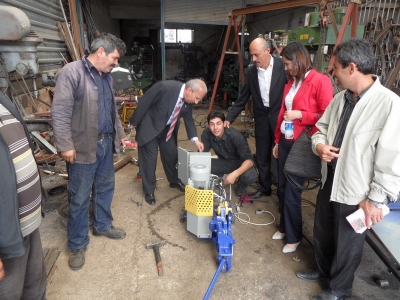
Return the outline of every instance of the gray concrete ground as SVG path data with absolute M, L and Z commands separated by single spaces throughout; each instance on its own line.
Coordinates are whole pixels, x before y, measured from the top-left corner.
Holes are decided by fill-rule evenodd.
M 170 188 L 159 159 L 157 167 L 157 178 L 164 178 L 158 181 L 158 187 L 155 193 L 157 204 L 151 207 L 144 201 L 140 179 L 135 178 L 139 167 L 129 164 L 116 173 L 116 189 L 112 207 L 114 219 L 114 225 L 126 229 L 127 237 L 123 240 L 116 241 L 90 235 L 90 243 L 86 252 L 86 263 L 80 271 L 71 271 L 68 266 L 68 257 L 69 251 L 66 245 L 66 232 L 60 225 L 62 217 L 55 211 L 47 213 L 40 227 L 44 248 L 58 247 L 62 252 L 55 264 L 56 270 L 48 285 L 47 296 L 50 300 L 85 299 L 202 299 L 217 268 L 216 257 L 216 248 L 212 240 L 202 240 L 186 230 L 186 223 L 180 223 L 180 216 L 184 207 L 184 194 L 175 189 Z M 245 225 L 235 220 L 232 231 L 236 241 L 231 271 L 220 275 L 209 299 L 308 299 L 322 290 L 319 284 L 300 280 L 295 275 L 295 271 L 315 266 L 311 241 L 314 214 L 315 190 L 303 194 L 304 238 L 296 252 L 287 255 L 281 252 L 284 242 L 270 240 L 279 222 L 278 201 L 276 193 L 253 204 L 244 204 L 240 211 L 247 213 L 254 223 L 267 223 L 273 221 L 273 217 L 267 213 L 255 214 L 256 209 L 269 210 L 277 219 L 271 225 L 265 226 Z M 353 294 L 360 299 L 400 299 L 400 284 L 387 270 L 385 266 L 366 243 L 362 264 L 356 274 Z M 163 238 L 168 242 L 160 249 L 164 268 L 164 276 L 158 276 L 153 251 L 145 249 L 146 244 Z M 186 140 L 186 133 L 182 124 L 179 135 L 179 145 L 189 150 L 196 150 L 194 144 Z M 387 279 L 390 287 L 380 288 L 375 284 L 375 279 Z M 251 148 L 255 152 L 254 138 L 250 137 L 248 141 Z M 137 151 L 132 149 L 127 152 L 137 159 Z M 243 125 L 239 119 L 233 126 L 242 129 Z M 194 110 L 195 115 L 204 114 L 203 110 Z M 237 196 L 232 196 L 231 202 L 238 202 Z M 198 127 L 199 135 L 203 128 Z M 201 115 L 196 120 L 201 121 Z

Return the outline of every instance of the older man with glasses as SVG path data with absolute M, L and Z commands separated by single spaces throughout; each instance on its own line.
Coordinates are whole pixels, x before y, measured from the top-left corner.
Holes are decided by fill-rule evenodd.
M 136 139 L 138 143 L 139 162 L 145 200 L 150 205 L 155 205 L 156 201 L 154 194 L 156 183 L 156 178 L 155 174 L 157 161 L 158 149 L 159 147 L 163 167 L 171 188 L 175 188 L 184 193 L 185 187 L 179 179 L 176 165 L 178 161 L 177 138 L 180 123 L 179 120 L 183 116 L 187 133 L 189 139 L 195 143 L 199 151 L 203 151 L 204 147 L 202 143 L 198 140 L 197 132 L 192 115 L 192 105 L 200 102 L 207 92 L 206 84 L 201 79 L 193 79 L 183 84 L 180 82 L 170 80 L 158 82 L 154 86 L 150 88 L 140 100 L 136 109 L 130 120 L 131 125 L 136 126 Z

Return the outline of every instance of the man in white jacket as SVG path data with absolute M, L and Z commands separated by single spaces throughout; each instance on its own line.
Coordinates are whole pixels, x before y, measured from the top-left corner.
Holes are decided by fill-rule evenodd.
M 321 157 L 322 163 L 322 176 L 323 186 L 318 193 L 314 229 L 314 247 L 317 266 L 315 270 L 297 271 L 297 277 L 310 281 L 326 280 L 326 289 L 321 293 L 312 297 L 311 300 L 332 300 L 343 299 L 351 295 L 355 272 L 361 261 L 366 232 L 357 234 L 345 218 L 360 208 L 364 211 L 368 229 L 383 219 L 382 207 L 387 197 L 396 198 L 400 188 L 400 141 L 396 132 L 400 125 L 400 98 L 381 84 L 377 76 L 372 75 L 376 58 L 368 41 L 360 39 L 352 39 L 339 45 L 334 53 L 335 59 L 333 67 L 333 74 L 339 87 L 345 89 L 336 95 L 316 125 L 319 130 L 312 137 L 313 152 Z

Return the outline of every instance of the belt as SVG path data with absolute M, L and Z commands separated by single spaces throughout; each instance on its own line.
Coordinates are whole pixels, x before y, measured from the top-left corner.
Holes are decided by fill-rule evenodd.
M 98 140 L 102 140 L 108 137 L 112 137 L 112 134 L 110 133 L 103 133 L 98 135 Z

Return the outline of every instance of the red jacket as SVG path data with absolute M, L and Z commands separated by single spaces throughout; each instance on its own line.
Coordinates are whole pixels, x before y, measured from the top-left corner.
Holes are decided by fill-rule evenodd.
M 293 100 L 292 110 L 300 110 L 302 113 L 302 120 L 298 119 L 294 119 L 294 141 L 298 138 L 303 130 L 307 126 L 313 126 L 311 134 L 313 134 L 318 130 L 315 126 L 317 120 L 321 117 L 329 103 L 333 98 L 333 88 L 329 77 L 318 72 L 312 69 L 301 85 Z M 285 85 L 284 90 L 281 108 L 278 117 L 275 132 L 275 142 L 277 145 L 282 134 L 280 130 L 280 127 L 283 120 L 284 112 L 287 110 L 285 104 L 285 98 L 289 91 L 292 85 L 294 80 L 292 79 Z

